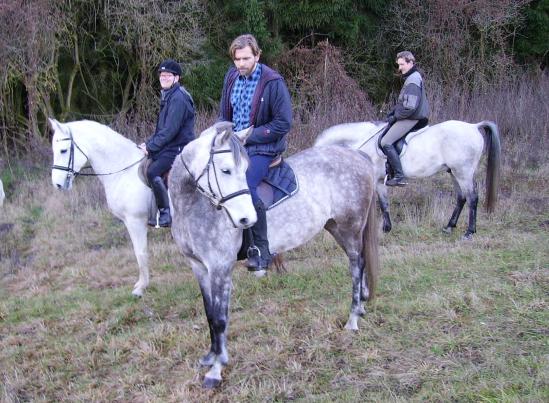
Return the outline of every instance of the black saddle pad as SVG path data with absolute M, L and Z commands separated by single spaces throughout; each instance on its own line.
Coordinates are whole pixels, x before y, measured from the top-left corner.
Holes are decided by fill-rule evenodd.
M 291 167 L 282 159 L 282 162 L 276 166 L 269 169 L 268 175 L 263 180 L 258 187 L 257 192 L 263 203 L 267 209 L 274 207 L 295 194 L 299 188 L 296 176 Z

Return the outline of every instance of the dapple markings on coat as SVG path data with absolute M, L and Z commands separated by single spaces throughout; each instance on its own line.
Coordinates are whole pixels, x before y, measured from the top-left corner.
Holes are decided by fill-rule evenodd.
M 137 145 L 108 127 L 97 122 L 85 120 L 66 123 L 61 123 L 51 117 L 49 121 L 54 132 L 52 140 L 53 161 L 52 178 L 52 184 L 57 188 L 63 190 L 71 190 L 74 178 L 84 166 L 90 165 L 104 187 L 108 207 L 114 215 L 123 221 L 129 233 L 139 268 L 139 277 L 131 293 L 136 296 L 142 296 L 149 283 L 149 273 L 147 243 L 147 220 L 149 207 L 153 196 L 151 190 L 139 179 L 137 162 L 143 158 L 143 153 L 138 149 Z
M 409 178 L 424 178 L 444 170 L 449 172 L 452 178 L 457 197 L 456 205 L 444 232 L 451 233 L 456 226 L 461 212 L 466 201 L 469 208 L 468 227 L 462 239 L 471 239 L 476 230 L 476 220 L 478 197 L 477 185 L 474 177 L 485 145 L 487 154 L 486 184 L 486 207 L 489 213 L 494 210 L 496 202 L 500 169 L 501 147 L 498 129 L 495 123 L 488 121 L 473 124 L 452 120 L 429 127 L 416 135 L 409 141 L 407 149 L 401 159 L 404 174 Z M 361 150 L 370 156 L 374 164 L 377 181 L 376 189 L 383 216 L 383 231 L 389 232 L 392 226 L 390 218 L 387 188 L 384 183 L 386 158 L 378 147 L 378 138 L 386 124 L 382 122 L 358 122 L 337 125 L 329 128 L 322 132 L 315 141 L 315 146 L 324 146 L 330 144 L 338 144 Z M 485 137 L 480 129 L 485 129 Z
M 221 210 L 215 207 L 215 203 L 196 191 L 196 179 L 202 189 L 210 189 L 218 201 L 225 195 L 247 187 L 245 173 L 248 164 L 244 158 L 240 164 L 234 162 L 237 158 L 234 153 L 211 154 L 217 150 L 226 148 L 231 125 L 224 122 L 205 130 L 199 138 L 189 144 L 175 161 L 169 179 L 169 190 L 174 211 L 172 234 L 183 255 L 187 258 L 200 286 L 210 331 L 211 343 L 209 352 L 199 360 L 202 365 L 210 367 L 205 375 L 203 387 L 211 388 L 220 385 L 222 368 L 228 363 L 227 339 L 230 298 L 232 287 L 232 272 L 242 240 L 242 230 L 255 222 L 256 216 L 249 194 L 232 198 Z M 286 159 L 296 173 L 301 190 L 291 198 L 267 211 L 268 233 L 271 252 L 278 254 L 304 244 L 324 228 L 330 232 L 348 256 L 352 282 L 351 307 L 346 329 L 358 329 L 358 318 L 366 313 L 362 301 L 373 297 L 379 264 L 376 216 L 375 212 L 373 167 L 369 158 L 361 153 L 339 146 L 308 149 Z M 247 135 L 239 132 L 237 136 L 244 142 Z

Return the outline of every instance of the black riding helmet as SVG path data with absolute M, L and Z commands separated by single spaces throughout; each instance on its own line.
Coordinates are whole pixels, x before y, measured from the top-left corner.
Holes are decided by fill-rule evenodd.
M 162 72 L 169 72 L 175 75 L 180 76 L 181 76 L 182 72 L 182 70 L 179 64 L 175 61 L 171 59 L 165 59 L 160 65 L 158 71 L 159 75 Z

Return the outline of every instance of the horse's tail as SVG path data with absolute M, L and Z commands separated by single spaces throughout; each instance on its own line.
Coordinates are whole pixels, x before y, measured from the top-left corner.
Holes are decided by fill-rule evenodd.
M 375 291 L 377 284 L 377 279 L 379 271 L 379 267 L 378 232 L 379 231 L 377 221 L 376 204 L 373 192 L 368 210 L 367 217 L 366 226 L 363 232 L 363 257 L 365 264 L 365 271 L 368 289 L 368 300 L 371 301 L 375 298 Z
M 488 121 L 484 121 L 477 124 L 477 128 L 484 128 L 486 132 L 487 165 L 486 178 L 486 200 L 485 207 L 488 212 L 493 212 L 497 201 L 497 195 L 499 183 L 501 152 L 501 145 L 498 127 L 494 122 Z

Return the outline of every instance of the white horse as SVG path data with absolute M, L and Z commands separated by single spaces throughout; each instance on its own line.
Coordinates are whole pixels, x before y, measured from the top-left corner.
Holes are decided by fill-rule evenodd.
M 454 120 L 427 127 L 407 136 L 407 146 L 401 154 L 402 169 L 407 178 L 424 178 L 441 171 L 450 172 L 457 195 L 456 207 L 444 231 L 450 233 L 456 226 L 460 214 L 467 200 L 469 208 L 469 218 L 468 227 L 462 238 L 472 240 L 472 234 L 476 232 L 476 217 L 478 198 L 477 186 L 474 177 L 486 142 L 480 129 L 486 130 L 487 169 L 486 174 L 486 207 L 489 212 L 493 211 L 496 202 L 499 176 L 501 147 L 498 129 L 495 123 L 488 121 L 473 124 Z M 386 124 L 382 122 L 359 122 L 336 125 L 325 130 L 316 138 L 315 146 L 323 146 L 331 144 L 337 144 L 359 149 L 369 155 L 374 164 L 377 181 L 376 191 L 383 215 L 383 230 L 388 233 L 391 229 L 387 191 L 384 181 L 386 174 L 385 163 L 386 157 L 378 146 L 379 137 L 384 131 Z
M 54 132 L 52 140 L 53 159 L 52 174 L 52 183 L 57 189 L 67 190 L 71 189 L 74 177 L 80 175 L 97 176 L 104 187 L 108 206 L 112 213 L 124 222 L 130 236 L 139 267 L 139 278 L 131 294 L 141 297 L 149 282 L 149 274 L 147 244 L 147 218 L 153 195 L 151 190 L 138 177 L 138 164 L 145 157 L 136 144 L 106 126 L 96 122 L 87 120 L 63 123 L 50 118 L 49 121 Z M 79 171 L 90 165 L 94 174 L 84 174 Z

